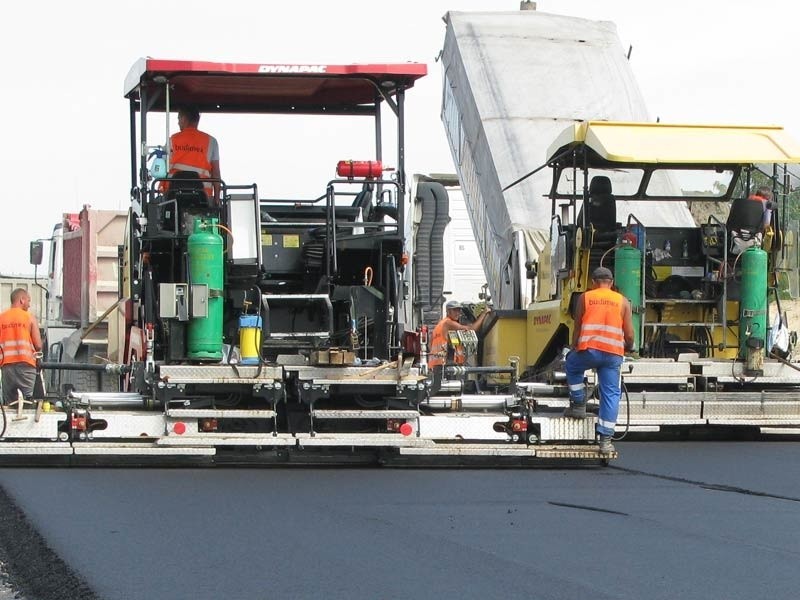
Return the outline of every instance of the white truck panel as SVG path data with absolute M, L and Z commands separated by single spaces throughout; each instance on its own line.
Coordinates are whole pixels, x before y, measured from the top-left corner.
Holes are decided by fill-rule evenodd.
M 467 204 L 492 295 L 498 308 L 523 308 L 531 296 L 526 286 L 514 286 L 519 264 L 536 258 L 541 248 L 535 241 L 548 231 L 551 212 L 550 202 L 545 196 L 550 188 L 551 174 L 546 168 L 504 192 L 503 188 L 546 163 L 548 147 L 565 128 L 577 120 L 648 121 L 647 111 L 613 24 L 532 11 L 480 13 L 449 12 L 446 16 L 447 29 L 442 57 L 444 72 L 442 118 Z M 693 225 L 694 221 L 683 202 L 657 207 L 657 214 L 645 214 L 632 203 L 619 202 L 618 213 L 624 216 L 631 212 L 651 224 Z M 516 231 L 536 231 L 538 235 L 515 236 Z M 526 240 L 525 248 L 517 248 L 514 240 Z
M 10 296 L 12 291 L 18 288 L 26 289 L 31 296 L 31 306 L 29 310 L 37 319 L 40 324 L 43 322 L 45 316 L 46 298 L 46 290 L 43 286 L 46 284 L 46 280 L 38 280 L 39 286 L 33 277 L 5 276 L 0 276 L 0 312 L 7 310 L 11 306 Z
M 444 237 L 444 290 L 451 293 L 446 298 L 465 302 L 476 302 L 482 287 L 486 281 L 480 252 L 476 243 L 467 207 L 460 188 L 448 187 L 450 221 L 445 230 Z

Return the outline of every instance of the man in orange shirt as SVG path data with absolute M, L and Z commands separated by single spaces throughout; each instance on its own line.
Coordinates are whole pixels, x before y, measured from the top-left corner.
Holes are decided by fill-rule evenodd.
M 563 416 L 578 418 L 586 417 L 586 401 L 584 384 L 585 370 L 596 368 L 600 395 L 600 406 L 596 429 L 599 436 L 601 454 L 609 454 L 615 450 L 610 440 L 615 430 L 621 392 L 620 385 L 620 370 L 625 351 L 634 348 L 634 333 L 631 304 L 625 297 L 612 289 L 613 273 L 605 267 L 597 267 L 592 274 L 593 288 L 582 295 L 577 304 L 571 349 L 565 361 L 566 376 L 569 389 L 570 405 Z
M 34 385 L 37 374 L 37 359 L 40 355 L 43 345 L 36 318 L 29 311 L 31 296 L 24 288 L 17 288 L 11 294 L 11 307 L 0 315 L 0 364 L 2 364 L 2 402 L 6 405 L 18 399 L 18 390 L 27 401 L 32 398 Z
M 433 379 L 431 390 L 431 394 L 437 393 L 441 386 L 445 364 L 464 364 L 466 358 L 461 350 L 452 350 L 448 342 L 448 332 L 455 330 L 467 330 L 478 331 L 492 308 L 488 306 L 471 325 L 462 325 L 459 321 L 461 317 L 462 305 L 457 301 L 448 301 L 445 307 L 445 315 L 434 328 L 431 340 L 428 366 L 432 369 Z
M 200 118 L 200 114 L 196 109 L 189 107 L 181 107 L 178 112 L 178 125 L 181 130 L 171 136 L 169 154 L 170 161 L 168 177 L 172 177 L 178 173 L 196 173 L 200 179 L 220 179 L 219 147 L 217 141 L 213 136 L 201 131 L 197 128 Z M 220 192 L 220 183 L 216 181 L 212 183 L 204 183 L 204 189 L 212 207 L 219 204 Z

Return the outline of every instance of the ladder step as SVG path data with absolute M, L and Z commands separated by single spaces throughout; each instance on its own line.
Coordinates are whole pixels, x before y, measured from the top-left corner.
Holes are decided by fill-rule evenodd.
M 209 432 L 189 435 L 179 435 L 171 434 L 158 439 L 156 443 L 160 446 L 184 447 L 243 446 L 293 446 L 297 445 L 297 439 L 292 434 L 248 433 Z
M 201 448 L 181 448 L 161 447 L 152 444 L 134 443 L 119 443 L 99 444 L 90 442 L 74 443 L 74 451 L 76 455 L 125 456 L 213 456 L 216 452 L 213 447 Z
M 70 455 L 74 452 L 70 444 L 62 442 L 12 442 L 4 441 L 0 446 L 0 456 L 11 455 Z
M 215 409 L 167 409 L 166 416 L 173 418 L 214 418 L 218 419 L 225 418 L 236 418 L 267 419 L 274 418 L 277 413 L 273 410 L 257 410 Z
M 296 437 L 300 447 L 322 446 L 333 447 L 345 447 L 349 446 L 362 447 L 401 447 L 430 445 L 432 442 L 413 436 L 404 436 L 398 433 L 388 433 L 384 434 L 374 433 L 344 433 L 332 434 L 318 433 L 314 434 L 298 433 Z
M 311 414 L 314 418 L 323 419 L 418 419 L 419 413 L 414 410 L 343 410 L 324 409 L 326 410 L 313 410 Z

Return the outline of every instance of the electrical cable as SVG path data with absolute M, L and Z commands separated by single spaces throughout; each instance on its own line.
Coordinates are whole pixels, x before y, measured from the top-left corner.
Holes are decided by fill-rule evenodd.
M 230 229 L 223 225 L 217 223 L 213 226 L 225 231 L 230 238 L 230 243 L 228 247 L 224 249 L 224 254 L 228 254 L 230 247 L 232 247 L 234 242 L 234 238 L 233 233 Z
M 611 252 L 628 244 L 623 243 L 619 243 L 614 245 L 607 250 L 602 254 L 599 262 L 599 266 L 604 266 L 604 261 L 607 255 Z
M 2 411 L 3 423 L 2 432 L 0 432 L 0 438 L 4 437 L 7 427 L 7 417 L 4 404 L 0 398 L 0 411 Z M 2 347 L 0 344 L 0 366 L 4 361 L 4 352 Z
M 228 350 L 226 360 L 226 364 L 232 368 L 237 378 L 241 377 L 235 362 L 231 362 L 231 358 L 233 351 L 234 346 L 232 343 L 228 345 Z
M 252 379 L 256 379 L 260 377 L 264 366 L 267 362 L 263 354 L 263 343 L 266 338 L 268 324 L 267 323 L 266 315 L 262 315 L 263 301 L 262 303 L 263 294 L 262 290 L 257 285 L 253 285 L 250 289 L 256 292 L 257 303 L 258 309 L 257 313 L 261 318 L 261 333 L 257 349 L 258 357 L 258 367 Z
M 736 375 L 735 370 L 735 365 L 740 362 L 738 359 L 734 359 L 731 363 L 731 376 L 735 379 L 741 384 L 748 383 L 754 383 L 758 378 L 758 374 L 749 379 L 746 377 Z M 743 365 L 746 364 L 745 361 L 741 361 Z
M 627 388 L 621 379 L 621 389 L 624 393 L 626 401 L 626 423 L 624 432 L 618 437 L 612 437 L 612 441 L 619 441 L 625 438 L 629 432 L 630 428 L 630 401 L 628 392 Z

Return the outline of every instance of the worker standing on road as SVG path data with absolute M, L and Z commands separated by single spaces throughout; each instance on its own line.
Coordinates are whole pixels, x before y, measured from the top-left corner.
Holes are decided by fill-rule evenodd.
M 463 365 L 466 359 L 462 348 L 454 349 L 448 342 L 448 332 L 458 330 L 467 330 L 478 331 L 492 308 L 488 305 L 478 318 L 472 324 L 464 325 L 459 322 L 463 306 L 458 301 L 450 300 L 445 307 L 445 316 L 436 325 L 432 334 L 428 364 L 433 372 L 433 383 L 430 394 L 435 394 L 441 387 L 444 365 L 448 364 Z
M 586 369 L 596 368 L 600 395 L 600 409 L 596 427 L 599 437 L 601 454 L 609 454 L 615 450 L 610 440 L 616 427 L 621 392 L 620 385 L 620 371 L 625 351 L 634 348 L 634 334 L 631 305 L 625 297 L 612 289 L 613 273 L 605 267 L 597 267 L 592 274 L 593 288 L 583 294 L 577 303 L 571 350 L 566 358 L 565 370 L 569 389 L 570 405 L 563 416 L 577 418 L 586 418 L 586 402 L 584 380 Z
M 11 307 L 0 315 L 0 364 L 2 364 L 2 402 L 7 405 L 18 399 L 18 391 L 22 392 L 23 398 L 27 400 L 32 399 L 35 380 L 37 375 L 37 352 L 40 356 L 43 345 L 36 318 L 29 312 L 31 296 L 24 288 L 17 288 L 11 294 Z
M 178 125 L 181 130 L 171 136 L 169 153 L 170 161 L 168 176 L 172 177 L 179 172 L 195 172 L 202 179 L 220 179 L 219 149 L 217 140 L 212 136 L 197 129 L 201 114 L 196 109 L 189 107 L 181 107 L 178 112 Z M 220 196 L 220 182 L 204 183 L 204 190 L 211 201 L 212 207 L 218 205 Z

